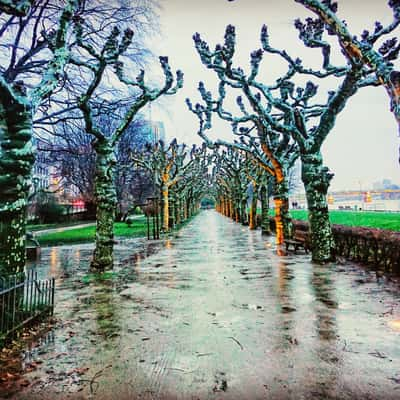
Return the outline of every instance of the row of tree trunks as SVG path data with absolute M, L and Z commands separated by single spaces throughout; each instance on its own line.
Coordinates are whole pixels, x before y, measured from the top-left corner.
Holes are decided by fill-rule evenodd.
M 257 221 L 257 206 L 258 196 L 253 194 L 249 211 L 247 213 L 247 197 L 241 199 L 235 198 L 231 198 L 220 196 L 215 207 L 216 211 L 238 223 L 249 226 L 249 229 L 253 230 L 257 229 L 258 224 Z M 261 205 L 261 221 L 260 225 L 263 233 L 268 234 L 270 233 L 269 220 L 269 206 L 268 191 L 266 185 L 261 185 L 260 189 Z M 255 188 L 253 187 L 254 193 L 258 193 L 258 184 Z
M 178 191 L 166 188 L 163 192 L 162 200 L 160 210 L 161 208 L 161 215 L 163 222 L 162 228 L 164 232 L 168 232 L 175 227 L 180 225 L 183 222 L 190 218 L 194 215 L 198 205 L 193 203 L 190 198 L 191 197 L 187 198 Z

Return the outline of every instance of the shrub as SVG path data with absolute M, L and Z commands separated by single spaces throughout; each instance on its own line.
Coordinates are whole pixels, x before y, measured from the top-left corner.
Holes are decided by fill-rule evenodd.
M 36 213 L 40 222 L 45 224 L 50 223 L 56 223 L 61 222 L 65 220 L 66 208 L 62 205 L 56 202 L 55 199 L 50 199 L 46 202 L 42 202 L 37 205 Z

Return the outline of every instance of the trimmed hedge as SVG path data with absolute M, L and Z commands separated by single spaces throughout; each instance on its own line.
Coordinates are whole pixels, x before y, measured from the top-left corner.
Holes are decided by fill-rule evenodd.
M 332 229 L 335 241 L 335 254 L 360 263 L 373 265 L 375 267 L 393 273 L 400 274 L 400 232 L 373 228 L 355 227 L 333 224 Z M 293 226 L 295 230 L 308 231 L 308 221 L 293 220 Z M 271 230 L 275 230 L 275 222 L 273 218 L 270 219 Z

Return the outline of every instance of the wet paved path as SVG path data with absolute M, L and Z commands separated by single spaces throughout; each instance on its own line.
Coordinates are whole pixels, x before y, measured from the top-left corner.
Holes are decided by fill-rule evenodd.
M 66 271 L 65 262 L 70 266 L 69 276 L 60 276 L 56 314 L 65 322 L 53 331 L 46 341 L 25 355 L 25 366 L 39 361 L 34 370 L 24 376 L 31 385 L 11 398 L 26 399 L 87 399 L 372 399 L 400 399 L 400 314 L 398 285 L 354 265 L 313 266 L 306 255 L 279 255 L 271 238 L 266 238 L 211 211 L 204 211 L 179 232 L 179 236 L 163 243 L 160 251 L 143 259 L 144 250 L 129 258 L 129 246 L 119 248 L 121 271 L 127 271 L 122 282 L 82 283 L 83 272 L 75 265 L 86 265 L 91 250 L 80 247 L 51 250 L 47 260 L 53 272 Z

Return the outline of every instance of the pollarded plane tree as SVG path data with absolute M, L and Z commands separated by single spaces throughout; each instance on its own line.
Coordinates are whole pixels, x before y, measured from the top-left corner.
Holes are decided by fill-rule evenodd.
M 213 173 L 216 178 L 223 179 L 225 176 L 230 179 L 230 185 L 232 193 L 233 209 L 234 218 L 236 222 L 247 223 L 247 196 L 248 176 L 244 173 L 246 163 L 245 152 L 237 150 L 233 147 L 226 147 L 226 149 L 221 151 L 217 149 L 214 152 L 214 159 L 215 169 Z M 218 209 L 223 213 L 223 203 L 221 200 Z M 223 189 L 220 190 L 222 199 L 226 193 Z
M 329 44 L 322 40 L 323 29 L 317 26 L 309 26 L 308 35 L 314 37 L 317 43 L 315 47 L 322 49 L 324 62 L 322 70 L 316 71 L 303 67 L 300 59 L 293 59 L 286 52 L 274 48 L 270 45 L 267 27 L 263 26 L 261 33 L 262 48 L 252 53 L 251 62 L 251 73 L 247 76 L 243 70 L 232 66 L 232 59 L 235 48 L 235 33 L 233 27 L 227 27 L 224 46 L 219 46 L 211 53 L 207 44 L 195 35 L 196 45 L 204 63 L 217 72 L 222 79 L 226 78 L 226 84 L 230 83 L 232 87 L 239 86 L 245 93 L 253 112 L 263 115 L 263 129 L 290 135 L 297 144 L 302 162 L 302 179 L 306 189 L 312 245 L 312 259 L 317 262 L 325 262 L 333 258 L 333 240 L 326 198 L 328 188 L 333 175 L 323 164 L 321 146 L 334 125 L 337 116 L 343 109 L 348 99 L 355 94 L 359 86 L 368 84 L 368 72 L 360 64 L 353 61 L 345 66 L 335 67 L 330 62 Z M 296 73 L 322 78 L 332 76 L 342 80 L 336 90 L 329 92 L 327 102 L 310 104 L 317 91 L 317 86 L 309 81 L 304 88 L 296 87 L 292 80 Z M 274 54 L 280 57 L 288 63 L 288 72 L 270 86 L 256 80 L 264 53 Z
M 331 63 L 331 46 L 324 38 L 324 25 L 319 21 L 308 19 L 305 24 L 297 20 L 295 25 L 307 47 L 319 49 L 322 51 L 323 61 L 321 70 L 312 70 L 303 67 L 301 61 L 290 57 L 286 51 L 277 50 L 270 45 L 268 32 L 266 26 L 262 28 L 261 39 L 262 47 L 265 52 L 277 54 L 287 61 L 289 68 L 289 72 L 304 74 L 320 78 L 335 77 L 341 80 L 336 89 L 328 92 L 327 100 L 323 103 L 301 108 L 295 104 L 282 103 L 282 99 L 278 99 L 264 86 L 258 86 L 269 103 L 275 108 L 288 107 L 290 119 L 284 125 L 271 118 L 270 123 L 278 129 L 287 130 L 298 144 L 300 152 L 302 180 L 305 188 L 308 207 L 308 218 L 310 226 L 312 245 L 312 259 L 317 262 L 326 262 L 334 258 L 334 243 L 330 223 L 326 196 L 333 174 L 323 164 L 321 148 L 325 140 L 335 125 L 336 119 L 351 97 L 362 87 L 374 85 L 373 71 L 367 67 L 356 58 L 348 58 L 346 66 L 336 66 Z M 317 87 L 310 81 L 307 85 L 310 93 L 316 93 Z M 293 98 L 294 86 L 293 83 L 289 91 L 290 98 Z
M 188 216 L 190 217 L 194 215 L 199 208 L 201 200 L 210 190 L 212 183 L 211 177 L 208 173 L 208 165 L 203 170 L 202 175 L 197 175 L 196 184 L 188 186 L 187 194 L 187 198 Z
M 185 172 L 182 177 L 178 182 L 176 188 L 180 204 L 180 208 L 181 220 L 185 220 L 194 214 L 203 195 L 208 192 L 211 185 L 211 181 L 208 170 L 212 162 L 212 156 L 207 153 L 207 149 L 205 146 L 199 147 L 193 146 L 190 153 L 191 160 L 193 160 L 189 168 L 186 168 Z
M 199 83 L 199 89 L 204 105 L 197 104 L 194 108 L 188 99 L 187 103 L 190 110 L 199 116 L 200 126 L 198 133 L 209 146 L 220 144 L 237 148 L 251 154 L 267 172 L 274 177 L 274 197 L 276 229 L 276 240 L 278 244 L 283 243 L 284 237 L 289 238 L 291 234 L 291 219 L 289 211 L 289 187 L 288 180 L 289 172 L 299 155 L 297 143 L 291 139 L 289 132 L 276 130 L 269 126 L 266 115 L 271 111 L 268 105 L 264 108 L 261 104 L 261 97 L 257 91 L 253 92 L 246 83 L 247 78 L 241 68 L 235 69 L 232 64 L 235 42 L 235 35 L 233 26 L 228 26 L 225 38 L 225 47 L 217 46 L 215 54 L 210 51 L 206 42 L 202 41 L 197 33 L 194 37 L 197 49 L 204 64 L 215 71 L 220 79 L 219 90 L 219 96 L 217 100 L 213 100 L 210 92 L 206 90 L 203 83 Z M 229 142 L 218 140 L 214 142 L 206 135 L 206 130 L 211 128 L 211 115 L 214 111 L 220 118 L 231 123 L 233 133 L 239 138 L 240 142 L 236 140 Z M 242 91 L 253 109 L 252 114 L 246 109 L 242 96 L 237 96 L 237 102 L 242 116 L 236 117 L 222 107 L 226 96 L 225 85 Z M 283 97 L 287 96 L 287 84 L 284 80 L 280 80 L 273 86 L 275 90 L 279 89 Z M 252 72 L 248 79 L 253 81 L 257 73 L 259 65 L 253 64 L 256 51 L 252 56 Z M 218 49 L 226 49 L 227 54 L 225 59 L 230 61 L 222 61 L 223 57 L 217 55 Z M 308 96 L 307 91 L 299 93 L 297 101 L 301 103 L 301 96 Z M 288 118 L 281 112 L 276 119 Z M 237 79 L 238 75 L 236 71 L 240 72 L 241 79 Z
M 188 107 L 199 118 L 199 129 L 197 133 L 202 137 L 207 146 L 212 149 L 219 146 L 234 149 L 244 154 L 250 155 L 268 174 L 274 178 L 274 191 L 276 238 L 278 244 L 283 243 L 284 237 L 289 237 L 291 232 L 291 220 L 288 208 L 288 187 L 286 179 L 286 174 L 281 173 L 283 171 L 275 156 L 273 164 L 271 161 L 272 151 L 267 151 L 267 145 L 261 146 L 259 136 L 256 137 L 250 134 L 256 125 L 257 115 L 245 115 L 238 122 L 238 118 L 232 123 L 233 133 L 239 136 L 240 141 L 234 140 L 231 142 L 219 139 L 213 141 L 206 135 L 206 131 L 212 127 L 211 122 L 213 113 L 221 109 L 218 101 L 213 101 L 210 92 L 206 91 L 203 83 L 199 83 L 199 88 L 204 104 L 197 103 L 194 107 L 189 99 L 186 100 Z M 286 135 L 280 144 L 278 154 L 286 165 L 291 168 L 298 156 L 295 146 L 292 144 L 288 146 L 290 135 Z M 264 184 L 261 188 L 263 193 L 262 197 L 262 209 L 264 210 L 262 220 L 263 231 L 268 234 L 269 230 L 269 224 L 267 217 L 269 205 L 268 200 L 269 192 Z M 242 223 L 247 223 L 247 196 L 242 197 L 241 210 Z M 247 123 L 252 119 L 254 119 L 252 128 L 246 127 L 242 127 L 238 129 L 239 123 Z M 224 118 L 231 118 L 229 112 L 223 112 Z M 242 102 L 239 98 L 239 103 L 242 109 Z M 265 174 L 263 180 L 268 181 Z M 246 192 L 244 188 L 242 192 Z
M 227 149 L 221 152 L 216 152 L 217 156 L 214 162 L 216 166 L 214 173 L 215 181 L 221 186 L 220 190 L 222 199 L 226 192 L 225 186 L 228 186 L 232 192 L 233 204 L 233 219 L 237 222 L 248 223 L 250 229 L 256 229 L 257 216 L 257 200 L 261 200 L 261 227 L 263 233 L 270 233 L 269 222 L 269 195 L 271 192 L 270 180 L 271 176 L 249 152 L 240 151 L 232 147 L 227 147 Z M 248 191 L 249 185 L 252 185 L 252 197 L 248 220 L 247 216 L 247 209 Z M 218 210 L 223 212 L 223 207 L 218 204 Z
M 229 206 L 232 205 L 231 209 L 236 209 L 235 204 L 235 196 L 233 192 L 235 191 L 235 183 L 230 183 L 231 180 L 234 181 L 235 175 L 235 169 L 236 165 L 232 165 L 232 169 L 226 168 L 227 160 L 226 151 L 219 151 L 216 147 L 212 154 L 213 165 L 212 173 L 213 181 L 216 186 L 216 210 L 225 216 L 231 216 L 229 210 Z M 236 213 L 233 211 L 232 215 Z
M 62 11 L 59 20 L 50 36 L 45 39 L 30 38 L 33 44 L 31 51 L 18 58 L 20 48 L 19 44 L 19 36 L 14 37 L 10 52 L 3 59 L 0 71 L 0 181 L 2 189 L 0 197 L 0 268 L 1 274 L 12 274 L 23 270 L 26 258 L 25 251 L 26 215 L 28 194 L 31 184 L 31 177 L 35 156 L 35 149 L 32 143 L 34 117 L 43 103 L 57 88 L 65 66 L 68 61 L 70 53 L 67 40 L 73 18 L 79 6 L 79 0 L 68 0 Z M 50 49 L 52 56 L 46 56 L 35 64 L 35 69 L 31 64 L 37 62 L 32 58 L 45 47 Z M 13 29 L 14 15 L 9 19 L 5 20 L 1 28 L 1 35 L 4 37 L 9 29 Z M 35 23 L 32 28 L 38 37 L 39 25 Z M 27 76 L 28 72 L 34 74 L 36 79 L 31 82 Z M 25 26 L 20 24 L 17 32 L 21 36 Z M 21 80 L 17 80 L 20 75 L 29 80 L 29 85 Z M 22 4 L 22 2 L 3 2 L 1 4 Z M 29 8 L 22 13 L 31 13 Z M 7 65 L 3 64 L 7 60 Z
M 251 202 L 249 212 L 249 229 L 253 230 L 257 229 L 257 207 L 259 195 L 260 187 L 264 174 L 266 173 L 264 169 L 250 156 L 248 161 L 245 166 L 245 173 L 249 180 L 251 184 L 252 191 Z
M 388 6 L 393 10 L 393 19 L 386 27 L 376 20 L 373 32 L 366 30 L 363 31 L 359 38 L 350 31 L 345 21 L 340 19 L 337 13 L 339 3 L 329 0 L 294 0 L 313 12 L 319 17 L 316 20 L 308 19 L 305 24 L 300 21 L 295 21 L 300 33 L 300 37 L 306 46 L 312 47 L 316 43 L 314 34 L 309 35 L 309 25 L 317 25 L 326 30 L 329 34 L 337 36 L 342 52 L 346 57 L 349 63 L 360 63 L 368 67 L 370 73 L 372 73 L 371 84 L 377 86 L 383 86 L 386 90 L 390 99 L 390 108 L 396 119 L 400 127 L 400 71 L 396 70 L 393 62 L 399 58 L 400 46 L 397 37 L 384 40 L 385 36 L 397 33 L 400 23 L 400 0 L 388 0 Z M 358 6 L 362 7 L 362 3 Z
M 223 215 L 232 219 L 235 219 L 235 191 L 236 182 L 235 181 L 233 172 L 226 168 L 226 170 L 223 165 L 219 164 L 213 171 L 213 177 L 214 181 L 217 186 L 217 210 Z
M 80 197 L 85 202 L 86 216 L 95 220 L 96 208 L 94 190 L 96 154 L 92 145 L 93 138 L 85 132 L 84 123 L 78 112 L 74 114 L 69 113 L 68 118 L 58 120 L 56 124 L 51 125 L 52 130 L 45 138 L 42 132 L 36 132 L 37 140 L 37 151 L 41 158 L 40 164 L 45 164 L 54 168 L 60 178 L 59 185 L 72 186 L 77 189 Z M 143 148 L 148 135 L 144 121 L 140 115 L 134 119 L 118 142 L 115 150 L 116 162 L 115 178 L 117 195 L 117 218 L 123 218 L 127 211 L 127 202 L 137 198 L 139 204 L 141 199 L 145 198 L 151 188 L 148 176 L 132 168 L 130 157 L 131 151 L 136 148 Z M 102 107 L 102 114 L 98 116 L 98 124 L 102 126 L 105 134 L 111 134 L 119 118 L 126 111 L 126 107 L 118 102 L 119 112 L 115 112 L 111 106 L 109 112 Z M 79 116 L 76 120 L 73 115 Z
M 168 146 L 161 140 L 153 145 L 149 144 L 146 152 L 132 152 L 131 158 L 135 164 L 150 172 L 152 176 L 154 185 L 161 197 L 162 230 L 168 233 L 170 226 L 169 220 L 170 216 L 170 190 L 187 174 L 194 163 L 196 148 L 194 147 L 190 152 L 190 160 L 185 163 L 185 159 L 188 153 L 185 144 L 179 145 L 175 138 Z
M 139 111 L 147 104 L 156 100 L 163 95 L 174 95 L 183 84 L 183 74 L 177 70 L 175 83 L 167 57 L 159 57 L 165 80 L 164 85 L 161 89 L 152 88 L 145 83 L 145 73 L 143 69 L 135 79 L 131 79 L 124 74 L 124 65 L 121 58 L 128 49 L 132 41 L 133 31 L 127 28 L 122 35 L 117 27 L 113 28 L 105 43 L 99 48 L 84 40 L 84 23 L 81 19 L 76 25 L 76 37 L 81 53 L 75 52 L 69 62 L 86 71 L 88 85 L 78 99 L 78 106 L 83 116 L 86 133 L 93 137 L 93 145 L 96 155 L 95 199 L 96 205 L 96 245 L 91 266 L 95 269 L 102 270 L 112 268 L 113 262 L 114 225 L 116 205 L 116 190 L 114 180 L 115 165 L 116 161 L 115 150 L 118 143 Z M 130 92 L 129 106 L 111 133 L 106 134 L 102 126 L 97 123 L 94 114 L 94 108 L 102 106 L 98 104 L 98 94 L 101 90 L 101 84 L 110 67 L 113 67 L 114 75 Z
M 181 215 L 184 214 L 184 209 L 189 209 L 186 203 L 185 194 L 192 185 L 196 185 L 197 181 L 194 173 L 201 173 L 198 169 L 201 156 L 203 152 L 201 148 L 197 148 L 194 144 L 189 152 L 186 148 L 187 145 L 183 144 L 179 146 L 180 153 L 176 156 L 173 167 L 171 170 L 171 176 L 178 179 L 173 179 L 174 183 L 169 187 L 168 194 L 169 224 L 169 228 L 173 228 L 181 222 Z M 190 158 L 189 162 L 185 163 L 187 157 L 189 153 Z M 186 215 L 190 215 L 188 211 Z M 183 221 L 187 218 L 183 217 Z
M 179 171 L 178 163 L 180 167 L 186 154 L 185 146 L 179 146 L 175 139 L 167 146 L 164 141 L 160 141 L 152 145 L 149 142 L 146 147 L 146 151 L 132 151 L 131 158 L 135 166 L 137 166 L 149 172 L 156 190 L 156 194 L 160 197 L 160 209 L 162 221 L 162 228 L 164 232 L 168 232 L 170 225 L 170 190 L 178 181 L 180 177 L 178 173 Z

